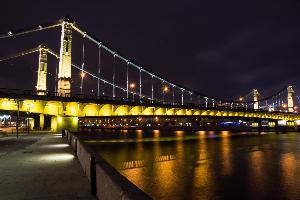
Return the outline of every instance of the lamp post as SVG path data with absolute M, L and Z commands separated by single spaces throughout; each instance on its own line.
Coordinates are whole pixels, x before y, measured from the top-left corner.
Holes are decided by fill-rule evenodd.
M 163 98 L 163 102 L 164 104 L 164 99 L 165 93 L 167 93 L 169 89 L 166 85 L 165 87 L 164 85 L 162 94 Z
M 85 73 L 82 71 L 80 74 L 81 78 L 81 82 L 80 89 L 81 95 L 83 92 L 83 80 L 85 76 Z
M 242 108 L 244 105 L 243 103 L 244 99 L 243 97 L 239 97 L 239 100 L 241 103 Z
M 27 111 L 27 120 L 26 121 L 27 133 L 29 136 L 29 127 L 30 129 L 29 125 L 30 127 L 29 118 L 29 111 Z
M 19 99 L 15 100 L 17 101 L 17 116 L 16 127 L 17 137 L 18 139 L 19 133 Z
M 134 93 L 135 95 L 134 90 L 136 86 L 136 84 L 134 83 L 130 83 L 129 86 L 132 91 L 133 99 L 134 102 Z

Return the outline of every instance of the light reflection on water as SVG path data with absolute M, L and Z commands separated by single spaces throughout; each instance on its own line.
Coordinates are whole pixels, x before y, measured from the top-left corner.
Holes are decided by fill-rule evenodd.
M 266 133 L 262 135 L 245 133 L 231 133 L 227 131 L 217 132 L 209 131 L 187 132 L 183 131 L 167 132 L 155 130 L 151 132 L 142 131 L 105 133 L 94 135 L 88 139 L 90 145 L 110 163 L 131 181 L 155 199 L 296 199 L 300 194 L 300 145 L 296 142 L 300 140 L 298 133 L 279 134 L 271 133 Z

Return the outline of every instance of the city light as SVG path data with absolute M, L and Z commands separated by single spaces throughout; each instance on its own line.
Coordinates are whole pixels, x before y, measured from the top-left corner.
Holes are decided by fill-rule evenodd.
M 163 92 L 168 92 L 169 88 L 166 86 L 163 87 Z
M 130 83 L 129 86 L 132 90 L 133 89 L 135 88 L 135 83 Z
M 3 120 L 3 119 L 6 120 L 11 118 L 11 116 L 9 115 L 2 115 L 4 116 L 0 116 L 0 119 Z
M 82 71 L 80 75 L 82 79 L 83 78 L 85 77 L 85 73 L 83 72 Z

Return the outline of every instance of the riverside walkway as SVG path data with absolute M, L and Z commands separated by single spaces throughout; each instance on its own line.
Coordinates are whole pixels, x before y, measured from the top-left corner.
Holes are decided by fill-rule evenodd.
M 25 200 L 29 199 L 40 200 L 48 200 L 52 199 L 59 200 L 72 200 L 76 199 L 80 200 L 97 199 L 91 195 L 90 185 L 87 178 L 84 174 L 79 162 L 75 156 L 74 158 L 72 149 L 68 144 L 66 139 L 61 138 L 61 135 L 55 134 L 34 134 L 32 135 L 21 135 L 18 139 L 14 137 L 0 137 L 0 200 Z

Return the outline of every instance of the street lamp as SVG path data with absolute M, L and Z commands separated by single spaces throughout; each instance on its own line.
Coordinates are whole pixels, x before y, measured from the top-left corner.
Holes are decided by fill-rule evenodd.
M 241 106 L 244 106 L 242 102 L 244 101 L 244 98 L 243 97 L 239 97 L 239 101 L 241 102 Z
M 81 78 L 81 82 L 80 89 L 81 95 L 83 92 L 83 80 L 85 76 L 85 73 L 82 71 L 80 74 Z
M 164 86 L 163 89 L 162 96 L 163 94 L 163 104 L 164 102 L 164 94 L 168 92 L 169 90 L 168 86 Z
M 17 101 L 17 118 L 16 125 L 17 139 L 19 135 L 19 112 L 20 106 L 19 99 L 15 100 Z
M 27 133 L 29 136 L 30 126 L 30 120 L 29 122 L 30 118 L 31 108 L 34 106 L 32 105 L 34 104 L 30 103 L 26 106 L 28 106 L 27 109 L 27 122 L 26 120 Z
M 134 90 L 136 86 L 136 84 L 135 83 L 131 83 L 130 82 L 129 87 L 132 91 L 133 97 L 133 101 L 134 99 Z

